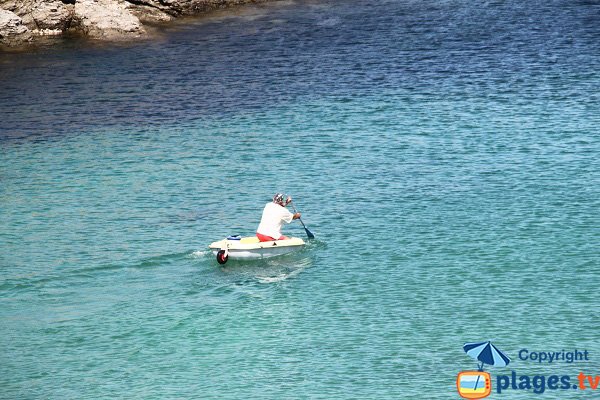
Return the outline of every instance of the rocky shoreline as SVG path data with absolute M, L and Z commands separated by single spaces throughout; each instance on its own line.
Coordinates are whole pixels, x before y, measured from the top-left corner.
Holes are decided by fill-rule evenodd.
M 263 2 L 267 0 L 0 0 L 0 49 L 20 48 L 37 42 L 42 38 L 50 36 L 59 36 L 71 33 L 78 34 L 94 39 L 111 41 L 132 40 L 149 36 L 148 28 L 156 24 L 168 22 L 180 17 L 200 14 L 212 10 L 240 4 Z

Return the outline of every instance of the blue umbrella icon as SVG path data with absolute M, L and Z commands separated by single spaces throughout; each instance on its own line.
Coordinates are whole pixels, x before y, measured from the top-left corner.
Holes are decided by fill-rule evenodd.
M 485 342 L 475 343 L 466 343 L 463 347 L 464 351 L 471 357 L 482 363 L 478 365 L 478 371 L 483 371 L 484 364 L 501 367 L 507 366 L 510 362 L 510 358 L 507 356 L 489 341 Z M 474 387 L 477 388 L 478 383 L 480 376 L 478 376 Z
M 510 362 L 510 358 L 507 356 L 489 341 L 485 342 L 475 343 L 466 343 L 463 347 L 464 351 L 471 357 L 481 362 L 478 366 L 480 371 L 483 371 L 483 365 L 486 364 L 493 366 L 502 367 L 507 366 Z

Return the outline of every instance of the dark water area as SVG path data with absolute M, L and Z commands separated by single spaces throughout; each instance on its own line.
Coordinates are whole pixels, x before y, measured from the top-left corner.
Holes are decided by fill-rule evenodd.
M 200 19 L 167 31 L 161 39 L 128 46 L 94 46 L 82 41 L 73 41 L 29 53 L 0 55 L 0 108 L 2 112 L 2 138 L 54 135 L 115 126 L 129 127 L 175 125 L 207 117 L 319 98 L 342 97 L 352 100 L 390 90 L 402 95 L 425 96 L 436 99 L 452 96 L 477 100 L 544 102 L 548 112 L 560 112 L 559 102 L 593 104 L 597 101 L 600 42 L 600 4 L 592 1 L 481 2 L 475 6 L 467 2 L 375 1 L 370 2 L 284 1 L 257 7 L 246 7 Z

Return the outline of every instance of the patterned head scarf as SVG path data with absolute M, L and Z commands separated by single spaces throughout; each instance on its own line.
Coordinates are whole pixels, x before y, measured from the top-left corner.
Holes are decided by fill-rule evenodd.
M 273 202 L 278 204 L 282 204 L 284 200 L 284 194 L 282 193 L 276 193 L 273 197 Z

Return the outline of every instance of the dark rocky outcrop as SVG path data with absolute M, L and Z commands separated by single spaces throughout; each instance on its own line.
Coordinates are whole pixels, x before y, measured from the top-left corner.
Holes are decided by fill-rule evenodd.
M 53 35 L 61 35 L 68 32 L 79 33 L 94 39 L 107 40 L 129 40 L 147 36 L 146 24 L 167 22 L 181 16 L 194 15 L 214 9 L 240 4 L 264 1 L 264 0 L 72 0 L 0 0 L 0 47 L 14 47 L 33 42 L 39 37 Z

